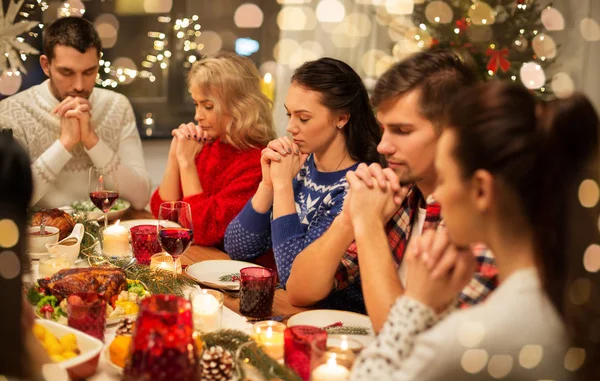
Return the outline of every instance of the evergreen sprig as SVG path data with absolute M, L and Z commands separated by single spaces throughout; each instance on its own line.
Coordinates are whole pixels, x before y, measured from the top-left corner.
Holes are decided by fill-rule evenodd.
M 242 332 L 237 330 L 226 329 L 208 333 L 203 335 L 204 347 L 208 348 L 212 346 L 221 346 L 225 349 L 229 350 L 232 354 L 236 354 L 235 359 L 238 366 L 236 367 L 240 373 L 240 379 L 244 379 L 242 363 L 248 363 L 257 369 L 267 380 L 274 379 L 280 379 L 290 381 L 301 381 L 302 379 L 293 371 L 269 357 L 249 336 Z

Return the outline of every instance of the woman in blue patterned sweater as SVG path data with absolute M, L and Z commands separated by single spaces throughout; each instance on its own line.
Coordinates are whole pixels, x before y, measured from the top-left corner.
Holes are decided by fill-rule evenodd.
M 294 260 L 304 250 L 318 250 L 322 243 L 316 241 L 329 227 L 341 210 L 347 190 L 345 175 L 348 170 L 354 170 L 360 162 L 371 163 L 381 160 L 376 148 L 382 134 L 370 106 L 368 95 L 362 80 L 350 66 L 331 57 L 305 63 L 294 72 L 284 105 L 289 117 L 287 131 L 290 135 L 272 141 L 262 153 L 262 180 L 254 196 L 228 227 L 225 236 L 225 249 L 232 259 L 243 260 L 254 259 L 272 248 L 281 284 L 285 286 L 289 278 Z M 356 281 L 352 286 L 336 291 L 334 283 L 330 295 L 319 304 L 323 307 L 365 312 L 360 281 Z M 319 273 L 319 263 L 314 263 L 316 277 Z M 341 272 L 346 270 L 342 262 L 337 269 Z

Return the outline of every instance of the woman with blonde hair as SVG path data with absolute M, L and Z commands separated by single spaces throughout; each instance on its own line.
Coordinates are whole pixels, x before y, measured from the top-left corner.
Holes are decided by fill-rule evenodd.
M 161 203 L 167 201 L 184 201 L 191 204 L 196 244 L 221 247 L 226 227 L 256 191 L 261 180 L 261 151 L 276 135 L 273 125 L 270 101 L 260 91 L 260 76 L 255 66 L 249 59 L 228 53 L 221 53 L 215 56 L 202 59 L 193 65 L 188 76 L 189 90 L 195 106 L 195 123 L 184 123 L 172 131 L 173 137 L 169 152 L 166 170 L 161 183 L 151 198 L 151 210 L 156 217 Z

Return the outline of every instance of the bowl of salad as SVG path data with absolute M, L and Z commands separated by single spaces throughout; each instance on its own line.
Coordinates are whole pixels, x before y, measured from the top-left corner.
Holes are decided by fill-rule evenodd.
M 89 200 L 84 200 L 82 201 L 77 201 L 71 204 L 72 209 L 76 212 L 87 212 L 88 219 L 92 220 L 96 220 L 104 217 L 103 212 L 99 209 Z M 120 199 L 118 199 L 108 213 L 108 220 L 112 221 L 113 220 L 120 219 L 130 206 L 130 202 Z

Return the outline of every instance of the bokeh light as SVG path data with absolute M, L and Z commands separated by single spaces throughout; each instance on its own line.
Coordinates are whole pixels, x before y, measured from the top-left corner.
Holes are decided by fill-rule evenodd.
M 569 371 L 573 372 L 577 370 L 582 366 L 585 361 L 586 354 L 585 349 L 573 347 L 568 350 L 565 356 L 564 363 L 564 367 Z
M 523 84 L 529 89 L 533 89 L 533 90 L 541 88 L 545 84 L 546 80 L 545 74 L 543 68 L 537 63 L 532 61 L 523 64 L 520 70 L 520 78 Z
M 465 351 L 461 359 L 461 365 L 464 371 L 471 374 L 475 374 L 478 373 L 484 369 L 488 361 L 489 356 L 487 352 L 483 349 L 470 349 Z
M 385 0 L 385 7 L 388 13 L 394 15 L 409 15 L 413 13 L 414 7 L 414 0 Z
M 485 329 L 484 325 L 480 322 L 474 321 L 469 321 L 462 324 L 459 328 L 457 333 L 458 337 L 458 340 L 464 347 L 471 348 L 477 347 L 482 342 L 485 335 Z
M 563 30 L 565 26 L 565 22 L 564 17 L 560 11 L 555 8 L 551 7 L 547 7 L 542 11 L 541 15 L 541 19 L 544 26 L 548 31 L 559 31 Z
M 343 3 L 338 0 L 320 0 L 316 8 L 316 17 L 320 22 L 327 23 L 333 23 L 340 22 L 344 20 L 346 11 Z
M 593 208 L 598 203 L 600 196 L 600 189 L 598 186 L 597 182 L 591 179 L 587 179 L 582 181 L 579 187 L 578 194 L 579 200 L 582 206 L 586 208 Z
M 592 288 L 590 279 L 584 278 L 577 278 L 571 285 L 569 289 L 569 299 L 573 304 L 578 306 L 583 305 L 588 302 L 590 297 Z
M 257 5 L 250 3 L 246 3 L 239 6 L 236 10 L 234 16 L 234 22 L 238 28 L 258 28 L 262 25 L 264 16 L 262 11 Z
M 519 354 L 519 363 L 523 368 L 528 369 L 532 369 L 536 367 L 541 363 L 543 356 L 543 347 L 540 345 L 529 344 L 524 346 L 521 350 Z
M 482 1 L 479 1 L 469 7 L 468 15 L 471 20 L 471 23 L 475 25 L 489 25 L 494 24 L 495 20 L 495 15 L 493 9 L 486 3 Z
M 575 90 L 575 86 L 573 81 L 569 74 L 563 72 L 559 72 L 552 77 L 551 88 L 555 95 L 559 98 L 565 98 L 569 97 L 573 94 Z
M 119 20 L 113 14 L 105 13 L 98 16 L 94 21 L 94 25 L 102 42 L 102 48 L 112 48 L 116 43 L 118 38 Z
M 543 57 L 547 59 L 551 59 L 556 57 L 557 51 L 556 43 L 552 37 L 544 33 L 540 33 L 533 38 L 532 43 L 532 47 L 534 51 L 539 57 Z
M 144 11 L 148 13 L 169 13 L 171 10 L 173 4 L 173 0 L 144 0 Z
M 428 21 L 433 24 L 447 24 L 453 21 L 453 13 L 452 9 L 446 2 L 442 1 L 434 1 L 429 3 L 425 9 L 425 15 Z
M 583 260 L 584 268 L 589 272 L 594 273 L 600 271 L 600 245 L 596 244 L 590 244 L 586 249 L 584 253 Z
M 22 83 L 22 74 L 18 71 L 4 71 L 0 77 L 0 94 L 2 95 L 9 96 L 14 94 L 18 92 Z
M 513 358 L 509 355 L 493 355 L 489 361 L 488 366 L 488 372 L 493 378 L 497 379 L 501 379 L 506 377 L 511 371 L 514 363 Z
M 600 27 L 599 23 L 595 20 L 590 18 L 583 18 L 580 23 L 580 31 L 582 36 L 586 41 L 593 42 L 600 40 Z
M 221 37 L 217 32 L 209 30 L 201 32 L 200 36 L 196 37 L 195 41 L 197 44 L 197 50 L 203 54 L 207 55 L 211 55 L 216 53 L 221 50 L 223 45 L 223 41 Z
M 17 255 L 12 251 L 5 251 L 0 253 L 0 277 L 9 280 L 16 278 L 20 274 L 21 268 L 21 264 L 19 259 Z
M 19 239 L 19 230 L 17 224 L 13 221 L 9 219 L 2 219 L 0 222 L 0 247 L 6 248 L 10 248 L 14 246 L 18 243 Z

